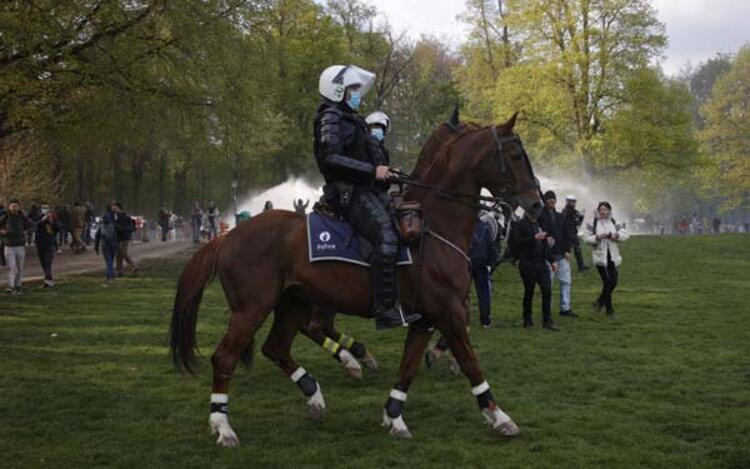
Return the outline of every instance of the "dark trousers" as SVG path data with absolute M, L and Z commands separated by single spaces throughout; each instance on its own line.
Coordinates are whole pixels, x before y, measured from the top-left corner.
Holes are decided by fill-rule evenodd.
M 532 304 L 535 287 L 538 284 L 541 290 L 542 296 L 542 308 L 543 320 L 547 321 L 551 319 L 551 278 L 549 266 L 545 263 L 525 263 L 523 262 L 519 264 L 519 270 L 524 286 L 523 309 L 523 316 L 525 320 L 531 320 L 532 316 Z
M 616 267 L 608 255 L 608 263 L 606 267 L 602 266 L 596 266 L 602 281 L 602 291 L 597 301 L 598 305 L 605 307 L 608 314 L 610 314 L 614 312 L 612 305 L 612 293 L 616 288 L 618 281 L 618 272 Z
M 491 307 L 490 298 L 490 279 L 489 270 L 487 264 L 481 262 L 472 265 L 472 274 L 475 286 L 479 306 L 480 318 L 480 323 L 483 325 L 488 325 L 491 323 L 490 314 Z
M 55 253 L 55 248 L 54 243 L 37 243 L 36 248 L 40 264 L 44 272 L 44 276 L 45 280 L 49 281 L 53 281 L 52 270 L 52 265 Z
M 577 243 L 574 247 L 574 253 L 576 258 L 578 270 L 580 271 L 584 270 L 586 266 L 585 265 L 580 244 L 581 243 Z
M 106 276 L 107 280 L 111 280 L 115 278 L 115 274 L 114 267 L 115 257 L 118 251 L 118 247 L 117 243 L 111 243 L 104 242 L 102 245 L 102 250 L 103 256 L 105 260 L 106 272 Z
M 349 207 L 345 213 L 346 218 L 360 234 L 364 236 L 373 246 L 373 252 L 370 257 L 373 300 L 376 316 L 379 312 L 390 310 L 397 302 L 397 289 L 395 271 L 396 258 L 398 253 L 398 236 L 382 195 L 371 192 L 362 192 L 354 196 Z

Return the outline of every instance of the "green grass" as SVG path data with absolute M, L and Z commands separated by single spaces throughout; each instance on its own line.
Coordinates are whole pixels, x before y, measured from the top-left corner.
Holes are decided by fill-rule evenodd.
M 523 429 L 515 440 L 502 440 L 484 427 L 466 379 L 453 377 L 443 362 L 431 371 L 421 370 L 409 394 L 404 417 L 416 437 L 409 441 L 395 441 L 379 426 L 383 404 L 397 375 L 404 331 L 376 333 L 371 321 L 341 317 L 340 328 L 365 341 L 381 363 L 381 371 L 358 382 L 346 377 L 337 363 L 303 336 L 297 339 L 293 355 L 320 380 L 329 408 L 324 423 L 309 422 L 301 393 L 274 365 L 257 353 L 254 369 L 237 368 L 230 401 L 230 417 L 242 445 L 233 451 L 216 447 L 207 429 L 210 364 L 207 359 L 226 328 L 228 314 L 220 288 L 214 284 L 206 293 L 199 317 L 199 341 L 204 358 L 197 377 L 176 375 L 167 356 L 167 329 L 176 276 L 185 259 L 151 263 L 138 279 L 123 279 L 110 288 L 100 288 L 101 276 L 76 277 L 50 291 L 30 290 L 22 298 L 0 297 L 0 467 L 297 467 L 301 466 L 550 467 L 750 467 L 750 236 L 724 235 L 717 237 L 666 238 L 636 237 L 624 245 L 621 285 L 615 293 L 616 322 L 593 316 L 589 308 L 600 284 L 596 272 L 574 276 L 573 305 L 582 318 L 560 320 L 561 333 L 520 328 L 521 285 L 516 269 L 504 264 L 496 275 L 493 303 L 493 330 L 478 329 L 474 303 L 471 336 L 494 394 Z M 258 345 L 265 337 L 268 325 L 258 334 Z M 535 318 L 540 323 L 538 299 Z M 555 288 L 553 310 L 557 312 Z

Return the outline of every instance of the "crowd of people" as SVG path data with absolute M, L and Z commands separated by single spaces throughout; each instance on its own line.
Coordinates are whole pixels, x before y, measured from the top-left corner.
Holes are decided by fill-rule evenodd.
M 581 241 L 592 246 L 592 260 L 602 280 L 602 290 L 593 307 L 598 311 L 604 309 L 609 317 L 614 317 L 612 294 L 617 285 L 618 273 L 617 268 L 622 261 L 617 244 L 628 239 L 628 233 L 622 225 L 618 225 L 611 216 L 612 207 L 606 200 L 599 204 L 595 217 L 590 224 L 583 226 L 584 217 L 576 208 L 577 201 L 574 195 L 567 195 L 563 211 L 556 211 L 557 197 L 554 191 L 547 191 L 544 195 L 545 208 L 536 219 L 526 215 L 512 222 L 510 212 L 481 212 L 473 236 L 470 250 L 471 266 L 479 309 L 480 324 L 484 329 L 491 326 L 490 292 L 492 275 L 500 263 L 505 260 L 517 265 L 524 291 L 522 303 L 523 327 L 533 327 L 532 308 L 533 296 L 537 285 L 541 291 L 542 301 L 542 328 L 555 331 L 560 329 L 551 312 L 553 283 L 559 284 L 559 317 L 578 317 L 572 306 L 572 262 L 575 257 L 577 269 L 582 273 L 589 269 L 583 259 Z M 503 240 L 508 244 L 501 256 Z

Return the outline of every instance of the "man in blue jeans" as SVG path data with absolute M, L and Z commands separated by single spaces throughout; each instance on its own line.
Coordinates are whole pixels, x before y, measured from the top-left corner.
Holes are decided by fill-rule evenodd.
M 109 206 L 107 211 L 101 218 L 100 224 L 95 237 L 95 250 L 98 255 L 100 244 L 101 246 L 103 255 L 105 260 L 106 270 L 106 278 L 107 284 L 116 277 L 115 275 L 114 263 L 118 248 L 116 218 L 119 208 L 118 204 L 114 203 Z
M 544 193 L 545 208 L 539 216 L 539 225 L 548 235 L 546 239 L 554 262 L 557 263 L 557 270 L 551 272 L 551 280 L 558 279 L 560 286 L 560 316 L 577 317 L 571 308 L 571 270 L 569 261 L 571 257 L 572 241 L 568 232 L 566 219 L 561 213 L 556 211 L 556 194 L 551 190 Z
M 491 324 L 490 311 L 491 311 L 490 292 L 490 283 L 491 279 L 490 272 L 497 264 L 499 260 L 499 254 L 492 233 L 492 229 L 488 221 L 484 220 L 480 217 L 477 220 L 474 232 L 472 236 L 470 252 L 472 275 L 474 282 L 479 306 L 480 318 L 480 323 L 483 328 L 489 328 Z

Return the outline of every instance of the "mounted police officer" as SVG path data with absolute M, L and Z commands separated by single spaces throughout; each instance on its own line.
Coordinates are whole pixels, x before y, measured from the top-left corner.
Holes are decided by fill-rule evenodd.
M 314 130 L 314 150 L 318 166 L 325 179 L 324 200 L 346 218 L 361 235 L 368 239 L 373 246 L 373 252 L 370 258 L 372 279 L 373 307 L 377 329 L 404 325 L 420 319 L 418 314 L 405 315 L 397 302 L 397 287 L 395 274 L 399 240 L 388 209 L 388 180 L 391 175 L 387 157 L 376 140 L 372 138 L 366 122 L 358 113 L 362 98 L 374 83 L 375 74 L 355 66 L 334 65 L 324 70 L 319 79 L 319 89 L 322 99 L 315 121 Z

